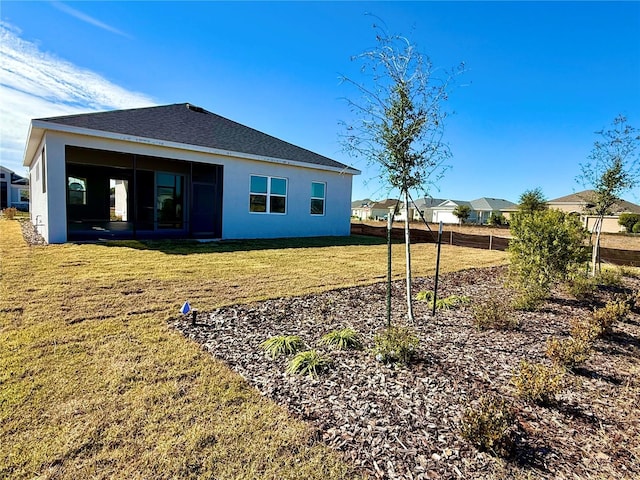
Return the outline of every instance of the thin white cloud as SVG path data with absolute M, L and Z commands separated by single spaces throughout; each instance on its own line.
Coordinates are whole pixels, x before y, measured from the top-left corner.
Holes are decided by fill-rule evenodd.
M 94 18 L 67 5 L 58 1 L 54 1 L 50 3 L 56 8 L 61 11 L 70 15 L 80 20 L 115 34 L 123 36 L 127 38 L 132 38 L 130 35 L 117 29 Z
M 104 110 L 143 107 L 155 104 L 151 98 L 141 93 L 132 92 L 110 82 L 98 74 L 39 50 L 37 46 L 20 38 L 20 30 L 0 20 L 0 163 L 5 166 L 19 173 L 23 172 L 22 161 L 30 120 L 34 118 L 82 113 Z

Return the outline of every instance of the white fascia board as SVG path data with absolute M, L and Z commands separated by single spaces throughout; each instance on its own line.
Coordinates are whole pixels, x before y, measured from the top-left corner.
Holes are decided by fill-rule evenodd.
M 58 124 L 50 122 L 33 120 L 32 127 L 40 129 L 108 139 L 163 147 L 238 158 L 299 167 L 357 175 L 361 173 L 359 170 L 349 167 L 341 168 L 326 166 L 310 163 L 257 155 L 218 149 L 183 143 L 166 141 L 158 139 L 102 131 Z
M 34 121 L 31 121 L 29 127 L 27 137 L 27 141 L 23 155 L 23 166 L 29 167 L 36 153 L 37 149 L 41 143 L 44 133 L 44 129 L 34 125 Z

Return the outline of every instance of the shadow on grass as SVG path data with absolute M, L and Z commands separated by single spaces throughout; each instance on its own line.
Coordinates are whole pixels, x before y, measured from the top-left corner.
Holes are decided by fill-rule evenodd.
M 161 251 L 166 254 L 177 255 L 184 255 L 210 253 L 220 253 L 244 251 L 287 249 L 331 247 L 336 246 L 363 246 L 382 245 L 386 244 L 386 239 L 382 238 L 360 235 L 353 235 L 349 236 L 313 237 L 291 238 L 240 240 L 225 240 L 204 242 L 190 239 L 158 240 L 113 240 L 100 242 L 100 244 L 111 247 L 129 248 L 143 250 Z M 399 240 L 393 240 L 394 244 L 403 242 Z

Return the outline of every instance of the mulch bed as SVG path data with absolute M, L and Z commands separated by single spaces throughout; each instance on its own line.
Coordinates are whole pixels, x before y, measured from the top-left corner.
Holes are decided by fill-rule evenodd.
M 419 358 L 406 367 L 382 365 L 366 350 L 372 348 L 375 334 L 385 325 L 385 283 L 337 290 L 301 297 L 276 299 L 199 313 L 196 327 L 183 317 L 171 320 L 172 325 L 235 370 L 264 395 L 285 407 L 294 415 L 312 424 L 317 430 L 316 439 L 336 449 L 363 474 L 372 478 L 443 479 L 466 478 L 639 478 L 640 472 L 640 315 L 636 312 L 614 327 L 613 335 L 597 341 L 595 352 L 582 367 L 567 375 L 567 385 L 553 406 L 530 405 L 518 399 L 510 380 L 520 360 L 548 363 L 544 346 L 550 336 L 568 337 L 571 318 L 583 317 L 623 290 L 640 289 L 640 279 L 625 278 L 625 289 L 601 288 L 590 301 L 578 301 L 558 290 L 538 312 L 511 312 L 520 322 L 519 329 L 508 331 L 475 329 L 471 306 L 439 312 L 433 318 L 426 302 L 415 302 L 415 325 L 420 339 Z M 497 393 L 512 402 L 517 413 L 518 429 L 515 451 L 507 460 L 480 452 L 461 437 L 459 429 L 462 413 L 485 393 Z M 317 342 L 326 332 L 349 326 L 361 333 L 365 351 L 324 351 L 331 357 L 334 367 L 316 378 L 285 374 L 288 358 L 270 359 L 259 347 L 266 338 L 282 334 L 299 335 L 311 348 L 322 349 Z M 505 267 L 470 270 L 442 276 L 438 296 L 466 295 L 475 303 L 490 296 L 509 297 L 503 285 Z M 406 313 L 403 281 L 393 283 L 393 324 L 403 324 Z M 414 292 L 433 289 L 433 279 L 415 279 Z

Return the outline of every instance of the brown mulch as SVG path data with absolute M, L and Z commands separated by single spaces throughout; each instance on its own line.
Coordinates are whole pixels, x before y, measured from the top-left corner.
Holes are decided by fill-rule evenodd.
M 374 335 L 385 325 L 385 284 L 378 284 L 336 290 L 309 296 L 269 300 L 252 304 L 227 307 L 206 313 L 200 312 L 196 327 L 184 318 L 172 320 L 172 325 L 229 365 L 267 397 L 288 408 L 292 414 L 311 423 L 317 430 L 316 439 L 338 450 L 363 474 L 372 478 L 549 478 L 640 478 L 640 316 L 636 311 L 615 327 L 613 335 L 597 341 L 594 355 L 581 367 L 568 374 L 565 388 L 553 406 L 531 405 L 518 399 L 509 381 L 520 360 L 549 363 L 544 353 L 546 340 L 552 336 L 567 337 L 571 318 L 584 316 L 620 292 L 640 289 L 640 279 L 625 278 L 625 288 L 601 288 L 594 298 L 580 303 L 558 290 L 539 312 L 513 312 L 521 326 L 513 331 L 476 330 L 470 306 L 439 312 L 434 318 L 425 302 L 415 302 L 416 328 L 420 337 L 419 358 L 407 367 L 382 365 L 366 350 L 372 348 Z M 462 413 L 485 393 L 497 393 L 512 402 L 517 413 L 518 430 L 515 449 L 507 460 L 479 452 L 460 436 L 459 427 Z M 271 360 L 259 347 L 269 337 L 282 334 L 300 335 L 309 347 L 322 349 L 317 342 L 323 334 L 341 327 L 352 327 L 360 333 L 366 348 L 362 351 L 327 351 L 334 366 L 316 379 L 286 374 L 287 358 Z M 473 303 L 490 296 L 509 297 L 503 286 L 504 267 L 461 271 L 441 277 L 439 295 L 467 295 Z M 393 323 L 402 325 L 406 313 L 402 281 L 393 283 Z M 415 279 L 414 293 L 433 288 L 433 279 Z

